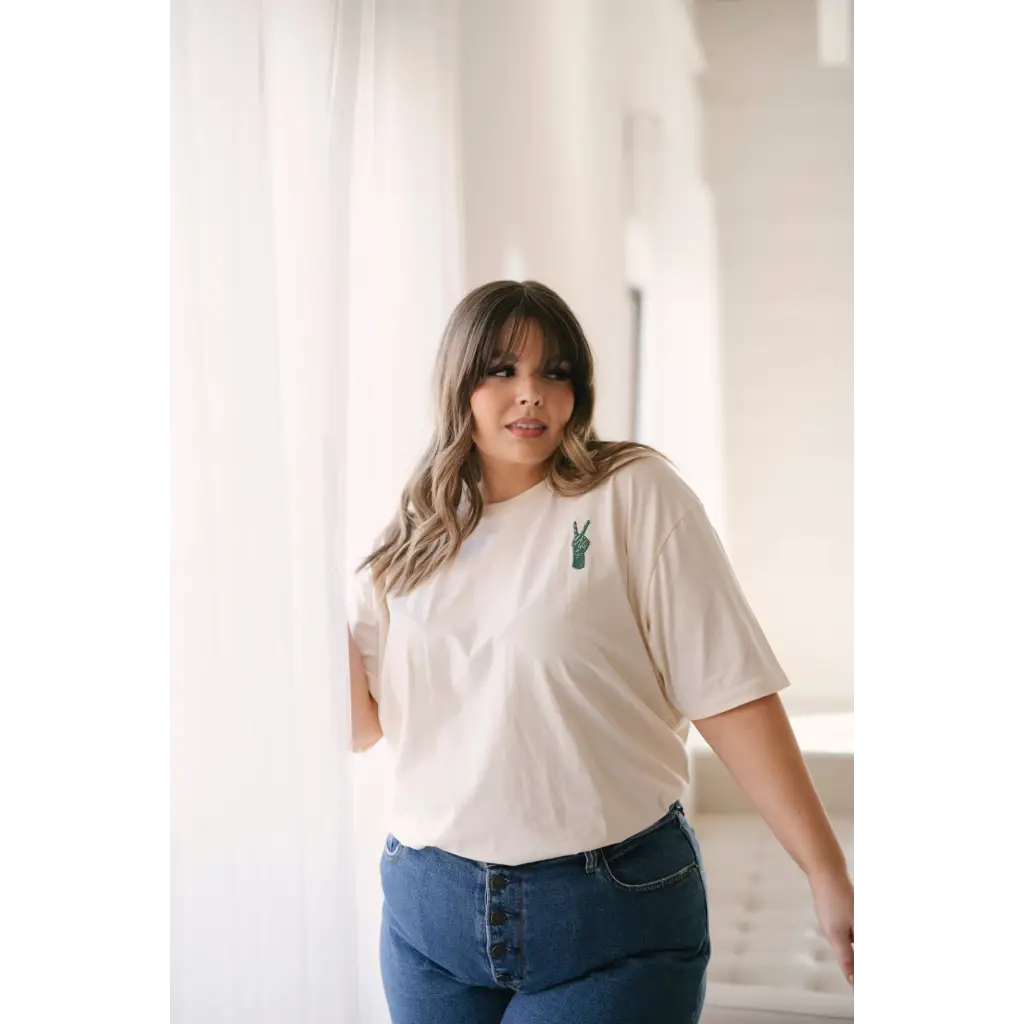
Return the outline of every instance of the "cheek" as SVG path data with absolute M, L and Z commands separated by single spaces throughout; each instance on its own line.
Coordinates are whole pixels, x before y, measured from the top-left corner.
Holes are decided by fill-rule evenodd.
M 497 396 L 484 386 L 478 389 L 471 396 L 470 400 L 471 412 L 473 417 L 475 431 L 485 431 L 493 430 L 495 425 L 498 420 L 500 411 L 498 407 Z

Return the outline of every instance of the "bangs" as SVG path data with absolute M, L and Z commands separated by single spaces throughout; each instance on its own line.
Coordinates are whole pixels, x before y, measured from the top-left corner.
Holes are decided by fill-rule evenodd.
M 563 320 L 556 312 L 526 298 L 509 311 L 497 309 L 487 327 L 478 368 L 481 376 L 497 363 L 518 361 L 526 345 L 530 323 L 535 324 L 540 332 L 545 371 L 565 367 L 575 382 L 579 376 L 584 381 L 589 375 L 589 360 L 585 344 L 578 329 Z
M 585 434 L 590 428 L 594 399 L 593 361 L 588 343 L 579 321 L 563 300 L 547 286 L 535 281 L 495 281 L 477 288 L 465 297 L 450 317 L 436 364 L 435 378 L 442 419 L 449 417 L 452 423 L 460 423 L 469 411 L 472 396 L 495 370 L 519 364 L 530 339 L 530 324 L 541 349 L 541 372 L 557 375 L 572 385 L 575 400 L 573 422 L 582 425 Z

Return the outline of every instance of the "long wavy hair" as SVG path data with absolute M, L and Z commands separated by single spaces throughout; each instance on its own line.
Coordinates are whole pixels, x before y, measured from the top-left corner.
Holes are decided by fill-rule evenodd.
M 547 481 L 556 492 L 566 496 L 583 494 L 598 486 L 620 467 L 656 451 L 636 442 L 605 442 L 598 440 L 592 425 L 595 402 L 592 354 L 583 330 L 567 304 L 551 289 L 537 282 L 496 281 L 474 289 L 458 303 L 445 328 L 435 365 L 436 428 L 429 444 L 402 493 L 398 509 L 375 548 L 358 567 L 370 566 L 372 578 L 384 593 L 406 594 L 451 562 L 479 522 L 483 508 L 480 457 L 472 438 L 474 427 L 470 398 L 497 358 L 522 352 L 530 322 L 536 324 L 543 338 L 545 365 L 569 364 L 575 406 L 558 447 L 546 464 Z

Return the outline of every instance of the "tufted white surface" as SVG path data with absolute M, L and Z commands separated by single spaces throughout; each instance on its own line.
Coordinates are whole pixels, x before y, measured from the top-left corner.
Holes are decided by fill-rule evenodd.
M 701 848 L 707 874 L 712 948 L 704 1024 L 796 1021 L 804 1023 L 853 1020 L 853 996 L 818 925 L 807 881 L 758 815 L 701 815 L 693 823 Z M 839 818 L 832 820 L 853 872 L 853 820 Z

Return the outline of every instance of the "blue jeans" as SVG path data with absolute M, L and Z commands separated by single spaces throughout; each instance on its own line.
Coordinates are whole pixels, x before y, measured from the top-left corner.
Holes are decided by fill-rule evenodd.
M 701 1014 L 710 948 L 704 872 L 696 839 L 678 801 L 656 823 L 619 843 L 593 851 L 512 867 L 467 860 L 433 847 L 411 850 L 389 835 L 380 861 L 384 898 L 380 951 L 383 982 L 393 1024 L 640 1024 L 693 1024 Z

